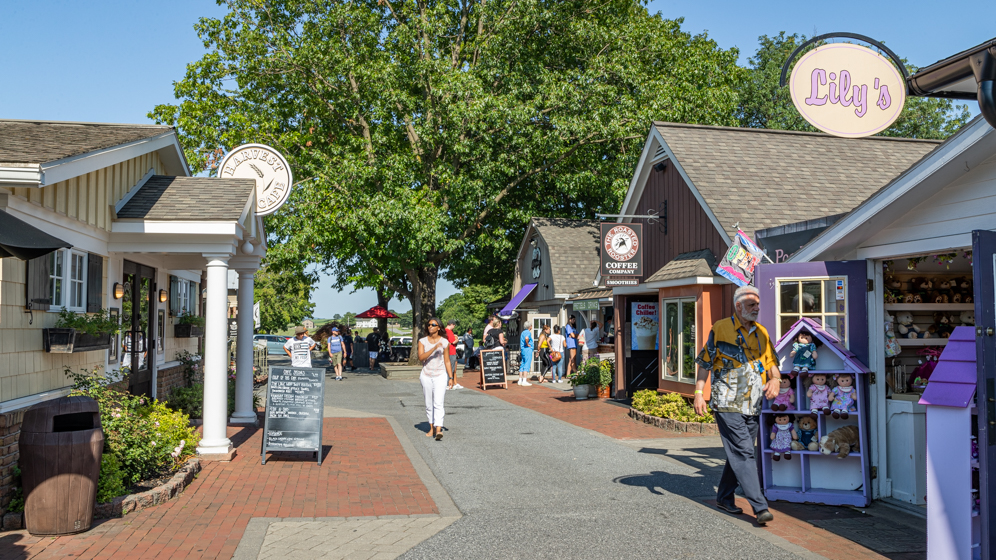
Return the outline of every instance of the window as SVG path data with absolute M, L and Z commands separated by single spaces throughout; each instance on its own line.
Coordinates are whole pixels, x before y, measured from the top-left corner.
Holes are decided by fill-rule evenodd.
M 802 317 L 806 317 L 822 325 L 825 330 L 835 333 L 847 347 L 846 305 L 847 281 L 846 277 L 812 279 L 796 278 L 777 280 L 777 339 Z
M 662 370 L 664 379 L 686 383 L 695 383 L 696 329 L 696 304 L 695 299 L 667 299 L 662 301 L 664 317 L 663 325 L 664 353 Z
M 65 308 L 71 311 L 82 312 L 87 311 L 87 274 L 88 254 L 66 249 L 60 249 L 50 254 L 49 270 L 50 280 L 49 294 L 51 301 L 51 306 L 58 308 Z
M 86 305 L 85 295 L 86 271 L 87 262 L 86 255 L 78 253 L 70 253 L 70 260 L 69 293 L 69 302 L 68 307 L 71 309 L 84 309 Z
M 56 306 L 60 307 L 64 305 L 64 292 L 63 288 L 64 276 L 64 263 L 66 251 L 61 249 L 52 253 L 49 269 L 50 273 L 50 289 L 49 293 L 52 306 Z
M 170 314 L 174 316 L 180 316 L 186 314 L 196 314 L 196 283 L 182 279 L 175 276 L 170 276 Z

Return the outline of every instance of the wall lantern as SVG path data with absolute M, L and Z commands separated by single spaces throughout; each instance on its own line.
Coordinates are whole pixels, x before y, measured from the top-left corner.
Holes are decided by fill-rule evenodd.
M 121 299 L 124 294 L 124 286 L 120 283 L 115 282 L 113 288 L 113 294 L 115 299 Z
M 165 303 L 168 299 L 168 294 L 165 289 L 161 289 L 159 292 L 159 300 L 161 303 Z

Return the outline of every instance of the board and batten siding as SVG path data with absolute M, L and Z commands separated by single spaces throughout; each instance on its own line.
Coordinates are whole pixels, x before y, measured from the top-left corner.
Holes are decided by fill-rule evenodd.
M 90 173 L 72 178 L 55 184 L 42 187 L 26 187 L 10 189 L 14 195 L 95 227 L 110 231 L 113 218 L 113 206 L 125 196 L 128 192 L 150 169 L 154 169 L 156 174 L 164 174 L 165 168 L 157 153 L 153 152 Z
M 969 171 L 928 199 L 915 207 L 894 223 L 877 233 L 861 244 L 862 249 L 899 243 L 922 242 L 932 250 L 940 250 L 944 248 L 932 246 L 943 239 L 959 235 L 971 245 L 971 232 L 976 229 L 987 230 L 996 229 L 996 156 L 992 156 L 981 164 Z

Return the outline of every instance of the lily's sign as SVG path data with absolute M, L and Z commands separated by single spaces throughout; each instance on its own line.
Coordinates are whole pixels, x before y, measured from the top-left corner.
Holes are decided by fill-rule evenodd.
M 886 58 L 866 47 L 847 43 L 836 43 L 821 46 L 804 55 L 793 68 L 789 85 L 792 99 L 799 112 L 810 124 L 823 131 L 836 136 L 857 138 L 875 134 L 889 127 L 899 116 L 904 106 L 906 94 L 905 80 L 895 66 Z
M 292 184 L 292 174 L 285 158 L 271 147 L 261 144 L 246 144 L 231 150 L 220 164 L 218 176 L 229 178 L 251 178 L 256 181 L 257 215 L 264 216 L 276 212 L 286 201 L 289 196 Z

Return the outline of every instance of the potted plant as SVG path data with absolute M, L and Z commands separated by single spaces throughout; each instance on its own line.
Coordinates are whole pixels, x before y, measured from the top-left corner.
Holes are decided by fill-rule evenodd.
M 44 345 L 46 352 L 55 353 L 68 353 L 105 350 L 110 348 L 112 336 L 119 331 L 119 326 L 116 320 L 110 316 L 109 312 L 103 309 L 91 314 L 76 313 L 63 309 L 60 313 L 54 329 L 43 329 Z
M 568 378 L 573 387 L 576 400 L 586 400 L 589 396 L 592 389 L 592 385 L 597 381 L 597 377 L 592 376 L 589 366 L 589 362 L 586 362 Z
M 598 396 L 600 398 L 611 398 L 611 384 L 614 376 L 615 368 L 614 361 L 608 360 L 600 361 L 599 367 Z
M 174 327 L 174 338 L 190 338 L 204 336 L 204 328 L 205 320 L 203 317 L 187 313 L 180 315 Z

